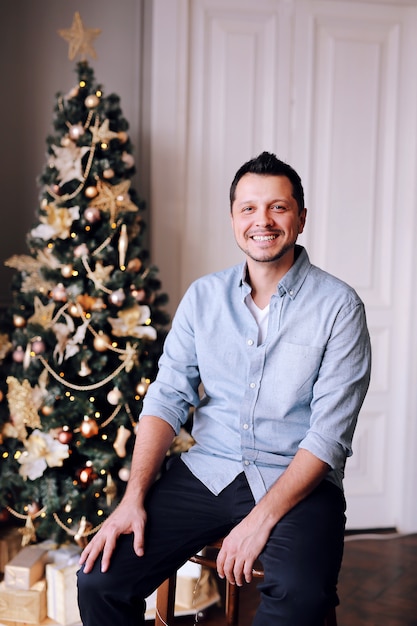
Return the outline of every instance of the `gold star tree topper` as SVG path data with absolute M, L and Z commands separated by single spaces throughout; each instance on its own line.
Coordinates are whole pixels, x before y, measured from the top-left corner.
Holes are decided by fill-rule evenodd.
M 98 57 L 93 46 L 94 39 L 101 33 L 101 29 L 85 28 L 80 15 L 77 11 L 74 16 L 71 28 L 58 30 L 58 34 L 67 41 L 69 42 L 69 51 L 68 56 L 71 61 L 79 54 L 81 57 L 84 62 L 89 54 L 94 60 Z

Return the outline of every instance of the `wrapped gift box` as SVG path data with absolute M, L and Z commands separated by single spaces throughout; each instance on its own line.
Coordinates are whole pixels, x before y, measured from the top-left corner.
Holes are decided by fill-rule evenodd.
M 27 590 L 7 588 L 4 581 L 0 583 L 0 620 L 4 620 L 21 623 L 30 624 L 39 624 L 45 619 L 47 614 L 46 593 L 46 580 L 40 580 Z
M 0 527 L 0 573 L 4 574 L 6 564 L 18 553 L 21 548 L 22 539 L 22 535 L 17 527 L 13 526 L 6 526 L 4 527 Z
M 77 601 L 77 592 L 76 573 L 79 568 L 79 564 L 68 565 L 67 566 L 48 563 L 46 567 L 47 595 L 47 616 L 62 625 L 66 626 L 80 622 L 80 616 Z
M 45 573 L 45 567 L 47 556 L 47 550 L 43 547 L 38 545 L 27 546 L 20 550 L 5 567 L 4 580 L 6 587 L 14 589 L 27 590 L 31 589 L 34 584 L 44 577 Z
M 77 592 L 76 573 L 79 568 L 78 562 L 81 550 L 73 544 L 61 546 L 61 547 L 48 553 L 48 562 L 46 566 L 47 596 L 47 615 L 57 623 L 66 626 L 81 622 L 77 601 Z

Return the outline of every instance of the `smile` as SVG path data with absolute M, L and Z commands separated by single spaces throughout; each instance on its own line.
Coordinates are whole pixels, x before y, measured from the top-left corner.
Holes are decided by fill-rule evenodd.
M 262 236 L 260 235 L 251 236 L 254 241 L 264 242 L 262 241 L 271 241 L 277 238 L 277 235 L 266 235 Z

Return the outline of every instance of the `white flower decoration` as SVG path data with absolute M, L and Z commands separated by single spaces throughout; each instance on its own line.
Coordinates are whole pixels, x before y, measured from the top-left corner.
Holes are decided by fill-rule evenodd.
M 59 467 L 63 465 L 63 460 L 69 457 L 69 448 L 67 444 L 63 444 L 56 440 L 49 434 L 35 429 L 24 443 L 26 449 L 19 458 L 18 461 L 22 466 L 19 470 L 19 474 L 26 479 L 34 480 L 42 476 L 47 467 Z

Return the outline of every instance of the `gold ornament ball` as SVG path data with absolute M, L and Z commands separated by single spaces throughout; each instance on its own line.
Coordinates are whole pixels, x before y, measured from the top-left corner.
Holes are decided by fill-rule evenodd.
M 142 396 L 144 396 L 145 395 L 149 385 L 146 381 L 143 380 L 137 384 L 136 389 L 137 393 Z
M 41 411 L 44 416 L 49 416 L 51 415 L 53 411 L 53 407 L 52 407 L 48 405 L 44 405 L 43 407 L 42 405 Z
M 85 466 L 79 473 L 79 478 L 80 482 L 86 485 L 90 483 L 95 477 L 94 471 L 92 467 L 88 466 Z
M 129 261 L 127 266 L 127 270 L 133 272 L 137 272 L 141 269 L 142 265 L 142 261 L 138 258 L 134 258 Z
M 98 191 L 96 186 L 87 186 L 85 189 L 84 193 L 86 197 L 92 199 L 98 195 Z
M 112 168 L 108 168 L 104 170 L 103 171 L 103 178 L 107 179 L 108 180 L 114 177 L 115 175 L 115 173 L 113 169 Z
M 122 143 L 126 143 L 128 139 L 128 134 L 124 131 L 119 131 L 118 134 L 119 141 Z
M 79 318 L 81 316 L 79 307 L 74 303 L 72 303 L 68 308 L 68 310 L 69 314 L 73 317 Z
M 86 97 L 84 103 L 86 107 L 91 109 L 97 107 L 100 102 L 100 100 L 96 94 L 90 94 L 90 95 Z
M 93 344 L 95 349 L 99 352 L 105 352 L 108 348 L 110 344 L 110 339 L 107 335 L 103 333 L 99 333 L 94 339 Z
M 16 328 L 21 328 L 25 326 L 26 325 L 26 321 L 24 317 L 20 315 L 16 314 L 14 315 L 13 316 L 13 323 Z
M 98 424 L 97 424 L 96 420 L 85 416 L 83 421 L 80 427 L 80 431 L 85 438 L 89 438 L 93 437 L 98 434 L 99 430 Z
M 66 264 L 61 267 L 61 273 L 64 278 L 70 278 L 72 275 L 73 270 L 73 266 L 70 264 Z
M 71 140 L 75 141 L 77 140 L 84 135 L 85 131 L 83 126 L 80 124 L 75 124 L 75 125 L 70 126 L 68 134 Z
M 4 395 L 2 390 L 0 390 L 0 402 L 2 402 L 4 398 Z

